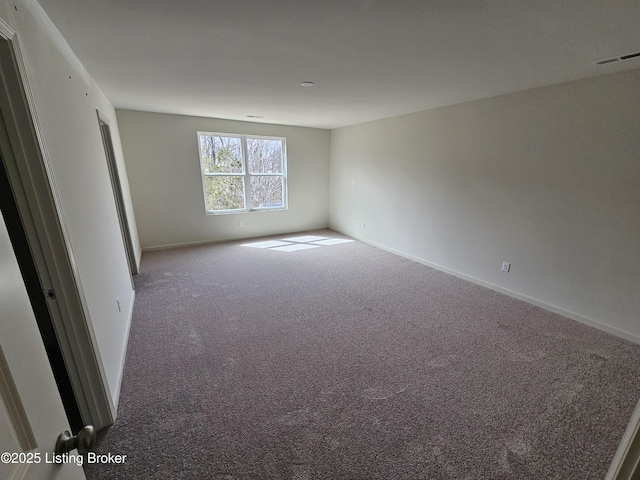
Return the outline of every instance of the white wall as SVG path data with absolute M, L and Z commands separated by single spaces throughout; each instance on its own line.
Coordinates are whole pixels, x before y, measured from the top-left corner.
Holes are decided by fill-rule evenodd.
M 96 338 L 100 357 L 104 366 L 112 399 L 117 403 L 126 345 L 134 297 L 97 117 L 96 108 L 110 121 L 115 151 L 126 199 L 129 193 L 115 111 L 108 100 L 80 63 L 38 4 L 33 0 L 4 1 L 0 2 L 0 17 L 16 31 L 18 41 L 25 63 L 27 78 L 33 94 L 35 111 L 42 134 L 43 154 L 51 169 L 53 187 L 58 194 L 60 210 L 78 273 L 78 281 L 84 293 L 89 316 Z M 140 251 L 129 196 L 129 205 L 131 225 L 139 259 Z M 119 297 L 123 311 L 118 310 L 116 301 Z
M 142 248 L 239 238 L 245 238 L 326 227 L 328 223 L 329 156 L 330 134 L 329 130 L 274 125 L 124 110 L 118 110 L 117 113 Z M 205 213 L 197 140 L 197 131 L 205 131 L 287 137 L 287 163 L 289 208 L 285 211 L 252 212 L 239 214 L 209 215 Z M 239 227 L 239 220 L 244 221 L 244 227 Z
M 330 226 L 339 231 L 509 293 L 625 337 L 640 341 L 640 87 L 640 69 L 517 93 L 334 130 L 331 143 Z M 502 260 L 513 263 L 510 274 L 500 272 Z

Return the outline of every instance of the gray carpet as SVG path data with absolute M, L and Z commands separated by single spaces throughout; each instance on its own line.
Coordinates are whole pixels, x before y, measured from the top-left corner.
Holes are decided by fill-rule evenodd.
M 295 251 L 242 246 L 246 241 L 145 253 L 136 283 L 137 293 L 117 422 L 101 434 L 96 452 L 128 455 L 126 464 L 85 466 L 88 479 L 356 479 L 603 479 L 640 394 L 640 347 L 547 311 L 355 241 Z M 333 238 L 345 238 L 329 230 L 312 233 Z M 281 240 L 292 235 L 283 235 L 266 240 Z

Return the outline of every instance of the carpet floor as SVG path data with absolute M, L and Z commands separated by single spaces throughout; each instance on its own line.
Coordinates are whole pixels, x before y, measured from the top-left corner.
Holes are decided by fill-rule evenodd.
M 128 455 L 125 464 L 85 465 L 87 479 L 198 479 L 231 480 L 284 479 L 469 479 L 603 479 L 640 395 L 640 346 L 523 302 L 326 230 L 322 231 L 144 253 L 136 284 L 137 294 L 122 385 L 118 417 L 114 425 L 100 434 L 96 452 Z

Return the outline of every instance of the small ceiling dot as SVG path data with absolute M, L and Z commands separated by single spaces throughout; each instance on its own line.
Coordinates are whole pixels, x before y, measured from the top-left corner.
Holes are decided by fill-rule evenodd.
M 304 87 L 311 87 L 315 85 L 315 83 L 311 81 L 302 81 L 300 85 Z

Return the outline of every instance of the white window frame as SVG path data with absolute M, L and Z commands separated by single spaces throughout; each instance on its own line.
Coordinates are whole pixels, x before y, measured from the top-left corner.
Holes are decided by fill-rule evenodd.
M 197 136 L 198 154 L 199 158 L 205 211 L 207 215 L 235 214 L 239 213 L 288 210 L 287 163 L 286 137 L 268 136 L 216 132 L 198 131 Z M 234 138 L 238 138 L 241 140 L 242 172 L 226 173 L 205 173 L 200 145 L 200 137 L 203 136 L 216 136 Z M 210 210 L 207 207 L 207 194 L 206 177 L 209 176 L 215 177 L 220 176 L 242 177 L 244 193 L 244 209 Z M 255 139 L 276 140 L 282 142 L 282 173 L 263 173 L 252 175 L 249 171 L 247 163 L 247 139 Z M 282 206 L 266 207 L 251 207 L 251 176 L 270 176 L 281 177 L 283 183 L 282 190 Z

